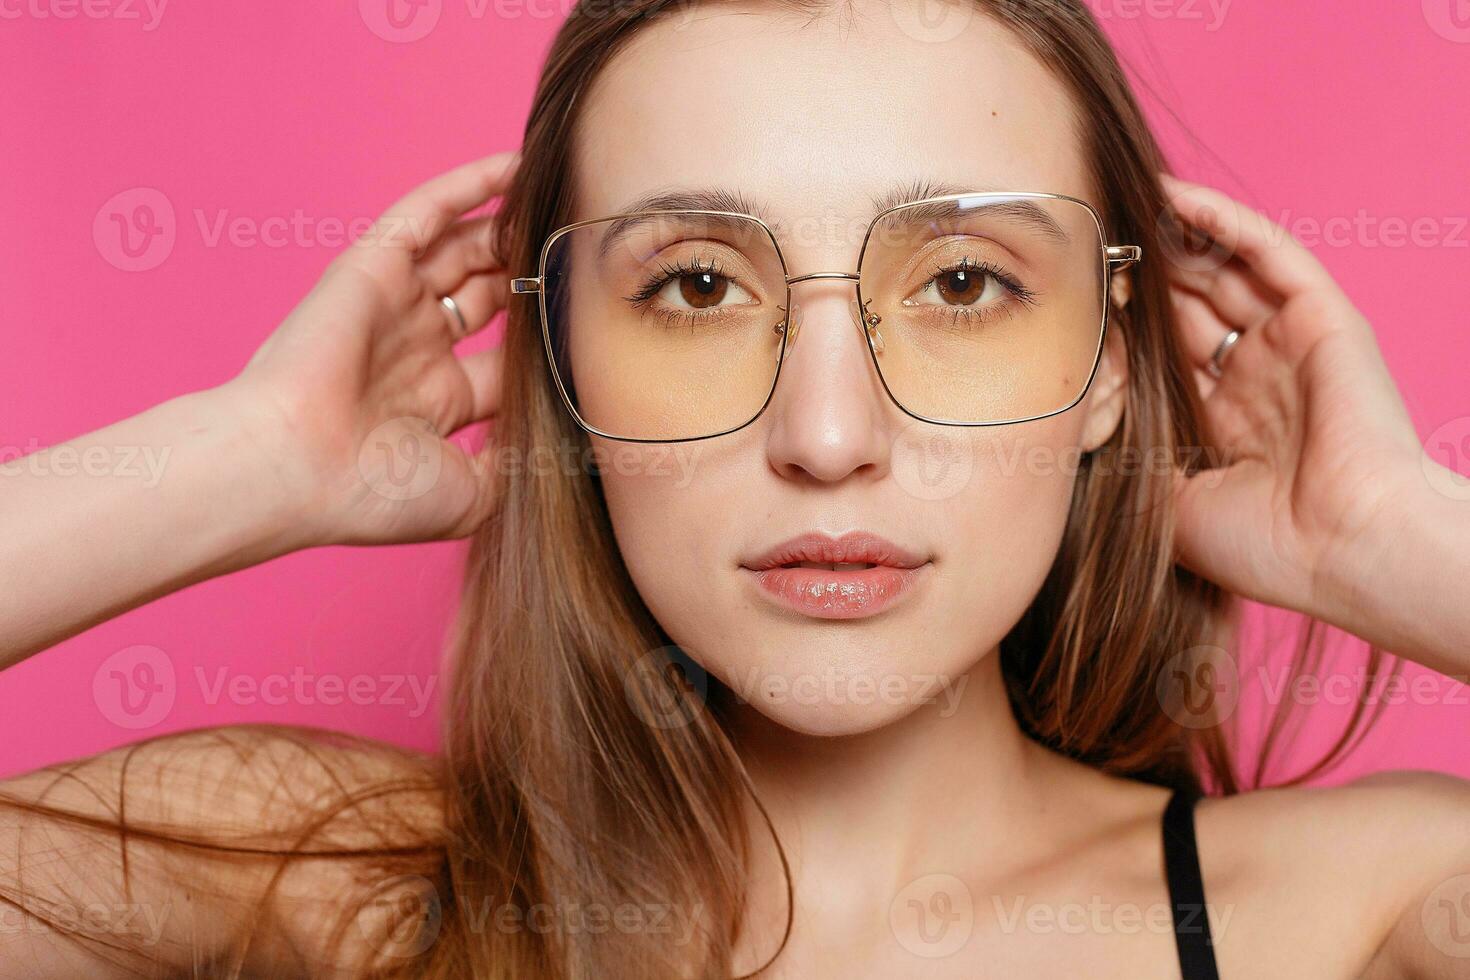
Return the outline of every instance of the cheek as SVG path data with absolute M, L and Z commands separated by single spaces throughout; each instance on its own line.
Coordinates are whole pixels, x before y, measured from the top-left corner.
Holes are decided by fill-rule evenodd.
M 944 567 L 945 591 L 942 630 L 955 630 L 985 651 L 999 642 L 1027 609 L 1050 571 L 1066 526 L 1080 459 L 1078 438 L 1083 419 L 1081 411 L 1069 411 L 1051 419 L 933 439 L 929 448 L 915 447 L 902 455 L 903 443 L 894 448 L 894 477 L 897 483 L 924 486 L 919 473 L 948 474 L 932 483 L 933 499 L 915 501 Z
M 759 517 L 735 505 L 740 483 L 713 475 L 722 462 L 707 442 L 673 443 L 662 445 L 619 443 L 592 437 L 609 515 L 619 550 L 636 588 L 654 616 L 668 631 L 671 622 L 683 621 L 701 593 L 700 585 L 720 566 L 730 533 L 727 523 L 744 512 L 748 520 Z
M 1080 455 L 1075 438 L 1079 422 L 1067 413 L 1056 418 L 997 430 L 972 440 L 972 472 L 961 491 L 943 502 L 942 513 L 934 516 L 945 529 L 946 560 L 955 573 L 950 580 L 961 594 L 951 597 L 956 612 L 989 643 L 997 643 L 1030 605 L 1050 570 L 1066 526 Z

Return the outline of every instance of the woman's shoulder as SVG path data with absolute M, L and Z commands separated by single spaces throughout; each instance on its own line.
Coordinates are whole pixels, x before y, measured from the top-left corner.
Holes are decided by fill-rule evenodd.
M 1398 771 L 1373 774 L 1333 786 L 1283 786 L 1200 798 L 1193 807 L 1198 856 L 1220 975 L 1234 978 L 1292 976 L 1343 977 L 1461 976 L 1470 964 L 1470 782 L 1434 771 Z M 1105 873 L 1111 891 L 1124 896 L 1159 894 L 1164 870 L 1162 817 L 1172 789 L 1093 771 L 1066 784 L 1073 798 L 1084 801 L 1086 836 L 1079 834 L 1069 852 L 1092 873 Z
M 1442 773 L 1401 770 L 1365 776 L 1340 785 L 1276 787 L 1198 801 L 1195 816 L 1200 863 L 1223 976 L 1250 976 L 1268 969 L 1270 975 L 1401 976 L 1465 965 L 1470 949 L 1470 782 Z

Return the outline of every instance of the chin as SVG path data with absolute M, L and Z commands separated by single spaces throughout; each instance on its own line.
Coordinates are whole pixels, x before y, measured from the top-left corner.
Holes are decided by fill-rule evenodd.
M 970 679 L 967 673 L 974 663 L 963 663 L 950 670 L 938 665 L 908 662 L 835 666 L 835 660 L 818 657 L 781 665 L 742 665 L 732 670 L 710 669 L 729 688 L 737 706 L 752 708 L 771 721 L 795 733 L 813 736 L 859 735 L 889 726 L 919 711 L 929 711 L 945 717 L 955 714 Z
M 918 710 L 919 705 L 891 705 L 887 704 L 853 705 L 809 705 L 785 703 L 760 703 L 751 705 L 771 721 L 796 734 L 817 737 L 855 736 L 878 730 L 899 721 Z

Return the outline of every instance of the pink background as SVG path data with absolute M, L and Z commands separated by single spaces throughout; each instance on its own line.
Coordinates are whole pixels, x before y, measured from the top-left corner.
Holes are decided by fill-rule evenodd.
M 146 5 L 27 0 L 5 5 L 0 32 L 0 277 L 4 357 L 0 357 L 0 460 L 66 439 L 232 375 L 341 247 L 326 219 L 368 219 L 411 185 L 464 160 L 516 145 L 540 61 L 566 4 L 428 0 L 405 27 L 390 24 L 384 1 L 168 5 L 156 22 Z M 1470 22 L 1458 0 L 1344 4 L 1235 2 L 1223 8 L 1203 0 L 1104 0 L 1094 4 L 1138 77 L 1148 108 L 1183 175 L 1220 186 L 1300 232 L 1336 218 L 1345 233 L 1312 246 L 1374 323 L 1420 432 L 1440 459 L 1466 472 L 1469 447 L 1470 247 L 1465 171 L 1470 139 Z M 165 731 L 248 719 L 315 723 L 428 748 L 437 741 L 437 702 L 415 699 L 435 690 L 461 544 L 367 549 L 317 549 L 177 593 L 75 637 L 0 676 L 0 774 L 21 771 Z M 1443 680 L 1393 708 L 1349 766 L 1331 779 L 1380 768 L 1437 768 L 1470 776 L 1470 700 L 1464 687 Z M 143 215 L 153 205 L 154 251 L 129 257 L 109 216 Z M 1317 746 L 1347 710 L 1328 704 L 1312 708 L 1294 758 Z M 121 705 L 115 674 L 141 682 L 151 667 L 155 700 Z M 259 231 L 259 241 L 209 238 L 220 218 Z M 1248 670 L 1240 718 L 1254 718 L 1264 692 Z M 1392 222 L 1421 223 L 1420 243 L 1404 242 Z M 1328 668 L 1349 672 L 1358 661 L 1352 648 Z

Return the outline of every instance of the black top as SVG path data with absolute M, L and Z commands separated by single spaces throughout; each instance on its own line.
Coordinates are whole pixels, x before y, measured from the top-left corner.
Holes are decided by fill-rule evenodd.
M 1165 809 L 1162 820 L 1165 868 L 1172 910 L 1177 949 L 1183 980 L 1219 980 L 1206 906 L 1195 833 L 1194 807 L 1199 795 L 1187 790 L 1175 790 Z

